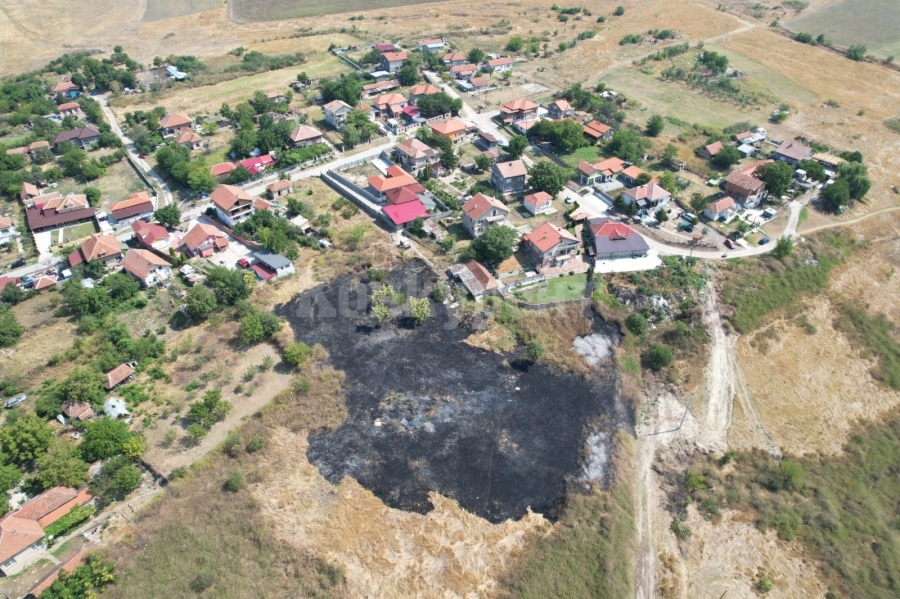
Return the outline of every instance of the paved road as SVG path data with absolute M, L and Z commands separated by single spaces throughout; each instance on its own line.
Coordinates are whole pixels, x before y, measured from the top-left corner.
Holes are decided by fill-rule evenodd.
M 108 98 L 105 94 L 96 97 L 108 122 L 113 132 L 119 137 L 134 163 L 138 165 L 145 174 L 154 181 L 157 186 L 160 193 L 158 197 L 158 208 L 174 202 L 172 193 L 168 185 L 163 179 L 144 159 L 140 158 L 139 153 L 134 146 L 133 141 L 124 134 L 118 124 L 114 114 L 108 105 Z

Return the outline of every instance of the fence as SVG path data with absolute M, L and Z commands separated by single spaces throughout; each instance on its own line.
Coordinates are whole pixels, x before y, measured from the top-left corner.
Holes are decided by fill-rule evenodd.
M 576 304 L 585 305 L 589 305 L 593 301 L 589 298 L 576 298 L 578 299 L 564 300 L 540 304 L 530 304 L 519 300 L 515 300 L 516 305 L 521 308 L 528 310 L 538 310 Z
M 394 224 L 389 221 L 372 196 L 336 172 L 329 170 L 324 173 L 321 177 L 323 181 L 342 196 L 351 201 L 359 207 L 371 217 L 380 220 L 388 225 L 391 229 L 396 228 Z

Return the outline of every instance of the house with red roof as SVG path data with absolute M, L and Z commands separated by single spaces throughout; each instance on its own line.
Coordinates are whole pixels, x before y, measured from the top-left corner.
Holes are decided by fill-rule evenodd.
M 416 48 L 420 51 L 436 51 L 444 49 L 446 46 L 446 40 L 442 38 L 431 38 L 427 39 L 418 40 Z
M 111 235 L 94 235 L 80 245 L 78 249 L 69 254 L 67 259 L 70 266 L 73 267 L 79 264 L 94 261 L 99 261 L 104 263 L 108 263 L 117 260 L 122 256 L 121 249 L 115 236 Z
M 176 137 L 176 144 L 184 146 L 191 150 L 198 150 L 209 145 L 200 135 L 193 131 L 187 131 Z
M 105 388 L 108 392 L 116 388 L 118 385 L 131 379 L 135 373 L 135 363 L 123 363 L 112 370 L 105 374 L 106 379 Z
M 269 167 L 275 164 L 275 158 L 270 152 L 256 157 L 252 157 L 239 162 L 239 165 L 247 168 L 250 174 L 253 175 L 263 172 Z
M 218 217 L 228 226 L 232 227 L 237 223 L 245 220 L 250 217 L 254 209 L 254 198 L 243 189 L 232 185 L 222 184 L 217 187 L 210 196 L 214 203 Z
M 703 215 L 713 221 L 729 222 L 736 214 L 737 209 L 737 205 L 733 198 L 727 196 L 713 201 L 708 204 L 708 207 L 704 210 Z
M 395 146 L 394 153 L 403 168 L 410 172 L 415 173 L 427 165 L 438 161 L 440 157 L 439 152 L 426 144 L 415 138 L 410 138 Z
M 272 200 L 277 199 L 290 194 L 293 193 L 293 187 L 292 182 L 288 179 L 282 179 L 267 185 L 267 190 Z
M 584 135 L 595 143 L 599 143 L 600 141 L 609 139 L 613 136 L 615 129 L 597 120 L 593 120 L 583 126 Z
M 123 270 L 133 276 L 145 287 L 153 287 L 160 283 L 171 279 L 171 265 L 166 261 L 151 251 L 142 249 L 129 249 L 122 262 Z
M 425 84 L 413 86 L 409 91 L 409 102 L 414 105 L 420 97 L 436 94 L 442 92 L 439 88 L 429 83 Z
M 55 135 L 52 139 L 52 145 L 57 146 L 62 143 L 68 142 L 82 149 L 87 149 L 93 144 L 99 142 L 100 131 L 96 128 L 92 126 L 83 127 L 61 132 Z
M 724 145 L 720 140 L 715 142 L 704 146 L 700 149 L 698 153 L 700 157 L 706 159 L 710 159 L 724 149 Z
M 210 167 L 210 173 L 215 177 L 218 182 L 221 182 L 225 180 L 230 176 L 231 172 L 237 168 L 237 165 L 231 162 L 222 162 L 214 165 Z
M 165 227 L 157 223 L 151 223 L 139 220 L 132 223 L 131 227 L 134 233 L 134 237 L 138 244 L 149 250 L 163 251 L 169 247 L 171 239 L 171 235 Z
M 510 70 L 513 68 L 513 59 L 510 57 L 503 57 L 486 61 L 486 66 L 487 70 L 497 73 Z
M 788 141 L 783 141 L 777 149 L 773 152 L 772 156 L 776 160 L 785 162 L 795 167 L 799 162 L 808 158 L 813 154 L 812 148 L 801 143 Z
M 462 207 L 463 213 L 463 223 L 469 234 L 476 238 L 481 236 L 490 227 L 508 224 L 509 208 L 497 199 L 482 193 L 478 193 L 465 202 Z
M 450 70 L 451 75 L 454 79 L 461 80 L 468 80 L 473 77 L 478 70 L 477 65 L 471 64 L 462 64 L 451 67 Z
M 540 191 L 533 194 L 526 195 L 523 199 L 524 206 L 528 212 L 535 216 L 549 212 L 553 210 L 553 196 L 543 191 Z
M 401 87 L 397 78 L 384 81 L 378 81 L 368 84 L 362 86 L 362 97 L 366 98 L 370 98 Z
M 340 100 L 334 100 L 323 106 L 326 121 L 336 129 L 340 131 L 346 126 L 348 114 L 354 109 L 351 106 Z
M 757 206 L 765 196 L 766 186 L 765 182 L 740 169 L 736 169 L 726 177 L 724 191 L 729 196 L 736 202 L 740 204 L 745 208 L 751 208 Z
M 14 226 L 11 218 L 7 216 L 0 216 L 0 246 L 8 243 L 13 239 L 18 236 L 18 234 Z
M 459 52 L 449 52 L 443 55 L 441 59 L 441 62 L 444 66 L 449 67 L 461 65 L 465 64 L 468 62 L 465 55 Z
M 140 191 L 129 195 L 129 199 L 109 205 L 110 216 L 113 222 L 121 225 L 125 225 L 139 219 L 149 219 L 153 214 L 155 210 L 155 203 L 149 194 L 145 191 Z
M 68 102 L 58 105 L 56 113 L 63 117 L 71 116 L 78 118 L 83 117 L 84 113 L 80 105 L 76 102 Z
M 385 119 L 398 117 L 403 110 L 410 103 L 402 94 L 391 93 L 380 95 L 373 99 L 371 105 L 373 109 L 375 118 Z
M 454 144 L 463 141 L 469 130 L 468 125 L 456 119 L 451 118 L 434 124 L 429 126 L 433 135 L 443 137 L 449 138 Z
M 193 131 L 193 120 L 188 116 L 181 113 L 174 113 L 166 115 L 159 120 L 159 130 L 163 138 L 172 137 L 177 137 L 184 133 Z
M 184 236 L 177 250 L 178 251 L 190 257 L 208 257 L 227 248 L 229 242 L 226 234 L 211 224 L 197 222 Z
M 630 165 L 624 169 L 619 173 L 620 179 L 627 184 L 635 185 L 640 177 L 647 173 L 635 165 Z
M 503 121 L 507 123 L 511 123 L 523 120 L 531 120 L 536 118 L 538 113 L 539 105 L 527 98 L 520 98 L 502 104 L 500 108 L 500 114 Z
M 408 186 L 418 184 L 415 178 L 398 166 L 392 166 L 387 169 L 387 176 L 379 175 L 367 178 L 368 192 L 381 201 L 385 201 L 387 193 L 392 190 Z
M 408 57 L 406 52 L 400 51 L 396 52 L 390 51 L 382 54 L 380 62 L 381 70 L 393 74 L 400 70 Z
M 85 194 L 71 194 L 63 196 L 56 191 L 46 195 L 34 197 L 25 200 L 26 214 L 29 229 L 33 232 L 49 231 L 80 223 L 93 221 L 95 217 L 95 209 L 90 206 Z
M 94 413 L 90 403 L 78 402 L 70 399 L 65 401 L 61 405 L 61 411 L 64 417 L 73 420 L 84 421 L 90 419 Z
M 561 98 L 552 102 L 546 106 L 549 118 L 555 120 L 559 120 L 565 118 L 571 118 L 574 114 L 574 109 L 566 99 Z
M 568 231 L 549 222 L 545 222 L 532 232 L 523 237 L 523 245 L 526 253 L 533 262 L 536 268 L 540 269 L 558 267 L 566 264 L 578 255 L 579 247 L 578 239 Z
M 383 211 L 390 221 L 397 227 L 402 228 L 406 228 L 410 223 L 419 218 L 428 218 L 428 210 L 418 198 L 416 199 L 398 204 L 389 204 L 383 207 Z
M 592 218 L 587 220 L 587 227 L 585 227 L 585 234 L 591 248 L 591 252 L 597 260 L 605 260 L 623 258 L 634 258 L 645 256 L 649 250 L 649 246 L 640 234 L 626 224 L 607 218 Z

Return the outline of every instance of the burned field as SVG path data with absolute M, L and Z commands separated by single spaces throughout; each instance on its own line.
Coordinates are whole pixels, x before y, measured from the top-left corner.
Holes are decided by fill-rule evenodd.
M 431 303 L 432 316 L 416 328 L 400 317 L 379 326 L 367 312 L 368 286 L 347 277 L 302 294 L 278 310 L 291 324 L 299 341 L 321 344 L 329 352 L 332 365 L 346 373 L 344 385 L 349 416 L 336 430 L 311 432 L 308 458 L 334 485 L 349 474 L 391 507 L 422 513 L 430 511 L 429 492 L 437 492 L 456 500 L 463 508 L 495 523 L 524 515 L 528 507 L 554 520 L 569 485 L 583 485 L 588 478 L 608 479 L 613 433 L 619 428 L 633 426 L 633 414 L 615 391 L 616 375 L 609 360 L 590 377 L 557 372 L 541 365 L 527 365 L 516 359 L 476 348 L 462 342 L 471 332 L 457 323 L 445 305 Z M 434 274 L 415 261 L 390 273 L 386 283 L 407 294 L 425 297 L 435 283 Z M 615 331 L 596 318 L 591 335 L 615 336 Z

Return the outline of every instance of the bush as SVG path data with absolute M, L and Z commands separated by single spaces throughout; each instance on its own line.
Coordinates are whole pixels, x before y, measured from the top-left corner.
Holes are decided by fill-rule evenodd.
M 669 347 L 659 344 L 652 344 L 648 352 L 647 357 L 650 368 L 654 371 L 658 371 L 671 363 L 673 359 L 673 352 Z
M 231 473 L 224 485 L 225 490 L 232 493 L 236 493 L 242 489 L 245 484 L 245 477 L 242 471 L 236 470 Z
M 75 507 L 66 515 L 44 528 L 45 535 L 50 536 L 57 537 L 85 521 L 94 513 L 95 509 L 93 505 L 83 505 Z
M 249 453 L 254 453 L 264 448 L 265 444 L 265 438 L 261 435 L 254 435 L 249 441 L 245 450 Z
M 233 430 L 228 435 L 223 445 L 223 451 L 229 456 L 233 458 L 237 457 L 240 453 L 243 441 L 239 431 Z
M 283 360 L 287 363 L 295 367 L 297 367 L 305 363 L 312 356 L 312 349 L 306 344 L 302 342 L 298 342 L 292 344 L 285 349 L 283 356 Z
M 641 314 L 636 312 L 629 315 L 626 320 L 626 328 L 636 335 L 643 336 L 647 332 L 649 325 L 648 320 Z
M 545 349 L 543 345 L 535 341 L 533 341 L 527 345 L 525 350 L 525 354 L 529 361 L 533 362 L 537 362 L 545 353 Z

